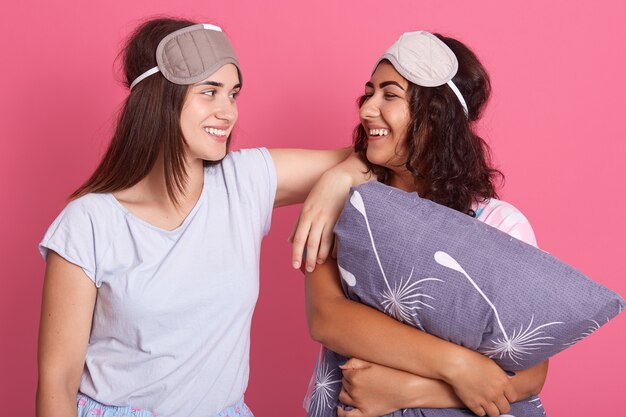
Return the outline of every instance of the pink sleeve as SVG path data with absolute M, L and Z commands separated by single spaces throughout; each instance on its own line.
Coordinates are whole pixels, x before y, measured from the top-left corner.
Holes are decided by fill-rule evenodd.
M 493 198 L 489 203 L 482 207 L 484 209 L 480 213 L 477 219 L 508 234 L 520 240 L 533 246 L 537 247 L 537 244 L 534 232 L 530 224 L 526 218 L 517 208 L 510 204 Z

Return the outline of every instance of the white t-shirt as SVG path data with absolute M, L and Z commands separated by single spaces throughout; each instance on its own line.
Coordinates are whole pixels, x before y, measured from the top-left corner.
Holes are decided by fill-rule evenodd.
M 218 165 L 206 168 L 203 190 L 197 203 L 181 226 L 169 232 L 141 220 L 127 210 L 110 194 L 90 194 L 70 202 L 49 228 L 39 248 L 44 258 L 51 249 L 70 262 L 81 267 L 98 288 L 92 327 L 80 389 L 82 393 L 106 405 L 139 407 L 167 417 L 210 417 L 242 398 L 248 382 L 250 330 L 251 318 L 257 298 L 261 239 L 269 230 L 276 189 L 275 167 L 268 151 L 262 148 L 232 152 Z

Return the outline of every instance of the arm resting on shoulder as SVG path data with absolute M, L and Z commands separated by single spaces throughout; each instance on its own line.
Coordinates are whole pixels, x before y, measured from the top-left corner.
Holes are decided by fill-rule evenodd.
M 77 415 L 76 398 L 85 361 L 97 291 L 94 284 L 85 274 L 81 268 L 67 261 L 50 250 L 47 257 L 47 262 L 43 293 L 38 346 L 38 371 L 39 375 L 36 399 L 37 417 L 68 417 Z
M 268 149 L 276 168 L 277 186 L 274 208 L 304 202 L 310 191 L 323 173 L 348 158 L 352 152 L 351 148 L 342 148 L 334 150 L 277 149 Z

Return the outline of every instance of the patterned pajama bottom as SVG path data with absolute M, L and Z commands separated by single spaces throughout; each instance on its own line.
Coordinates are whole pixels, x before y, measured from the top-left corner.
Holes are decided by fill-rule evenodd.
M 94 400 L 89 397 L 79 393 L 77 397 L 78 417 L 158 417 L 168 417 L 166 416 L 160 416 L 152 412 L 134 407 L 126 406 L 110 406 L 102 404 Z M 242 398 L 238 402 L 222 411 L 213 417 L 254 417 Z

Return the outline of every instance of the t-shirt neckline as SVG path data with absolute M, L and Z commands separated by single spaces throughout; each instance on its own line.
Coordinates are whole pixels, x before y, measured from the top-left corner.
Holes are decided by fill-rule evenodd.
M 170 230 L 159 227 L 141 218 L 132 212 L 126 207 L 111 193 L 106 193 L 108 197 L 112 200 L 114 204 L 124 212 L 126 216 L 132 219 L 136 222 L 161 233 L 174 235 L 184 229 L 191 220 L 203 202 L 206 191 L 206 186 L 207 182 L 205 177 L 201 192 L 191 211 L 187 215 L 180 225 L 175 228 Z

